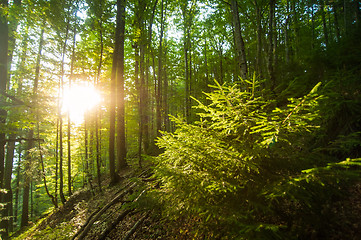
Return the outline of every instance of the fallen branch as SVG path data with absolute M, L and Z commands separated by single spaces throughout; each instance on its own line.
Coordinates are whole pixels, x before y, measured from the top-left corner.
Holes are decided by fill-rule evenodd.
M 141 225 L 145 219 L 146 218 L 148 217 L 149 213 L 148 211 L 143 217 L 139 219 L 127 233 L 125 237 L 124 236 L 123 240 L 127 240 L 130 239 L 131 236 L 135 233 L 139 226 L 141 226 Z
M 125 210 L 122 214 L 117 217 L 115 221 L 114 221 L 109 225 L 108 226 L 106 230 L 100 235 L 99 239 L 105 239 L 108 234 L 119 224 L 119 222 L 123 220 L 125 216 L 127 216 L 129 213 L 134 212 L 135 209 L 127 209 L 129 210 Z M 137 198 L 130 202 L 137 202 L 140 197 L 148 190 L 146 189 L 144 189 L 137 197 Z
M 125 191 L 122 192 L 114 198 L 113 199 L 112 201 L 105 205 L 102 209 L 97 212 L 93 218 L 89 219 L 86 222 L 81 228 L 72 238 L 72 240 L 76 239 L 76 238 L 79 240 L 84 239 L 84 238 L 87 234 L 91 228 L 94 222 L 98 220 L 103 213 L 113 205 L 117 203 L 138 184 L 134 183 L 132 185 L 128 187 Z M 77 237 L 79 235 L 78 239 Z
M 98 239 L 100 240 L 104 240 L 108 235 L 119 223 L 121 221 L 131 212 L 135 210 L 131 209 L 127 209 L 118 216 L 115 221 L 114 221 L 110 224 L 108 226 L 101 234 Z

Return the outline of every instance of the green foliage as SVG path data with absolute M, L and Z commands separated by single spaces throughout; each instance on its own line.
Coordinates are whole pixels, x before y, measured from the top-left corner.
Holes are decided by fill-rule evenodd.
M 60 239 L 65 240 L 70 238 L 73 234 L 73 228 L 72 223 L 68 222 L 63 222 L 54 228 L 48 227 L 42 230 L 37 229 L 40 224 L 46 219 L 44 218 L 38 221 L 38 222 L 28 229 L 25 232 L 18 236 L 13 238 L 14 240 L 18 239 L 18 240 L 31 238 L 32 239 L 44 239 L 44 236 L 46 236 L 46 239 L 53 239 L 51 240 Z
M 156 160 L 155 172 L 162 182 L 159 196 L 163 201 L 169 216 L 176 218 L 182 216 L 199 219 L 197 230 L 194 234 L 203 234 L 203 236 L 225 236 L 249 239 L 264 239 L 305 237 L 313 231 L 321 231 L 324 226 L 328 224 L 326 210 L 329 203 L 339 192 L 340 185 L 360 175 L 360 159 L 348 159 L 339 163 L 325 161 L 319 152 L 311 150 L 311 142 L 320 130 L 319 102 L 324 98 L 317 94 L 321 84 L 320 82 L 303 98 L 289 98 L 287 104 L 280 106 L 274 101 L 263 96 L 264 92 L 255 92 L 259 84 L 256 79 L 245 82 L 247 89 L 242 91 L 238 86 L 220 86 L 217 82 L 213 92 L 206 94 L 211 103 L 207 105 L 198 102 L 199 120 L 193 124 L 188 124 L 175 117 L 171 117 L 178 127 L 174 133 L 164 133 L 157 145 L 165 150 Z

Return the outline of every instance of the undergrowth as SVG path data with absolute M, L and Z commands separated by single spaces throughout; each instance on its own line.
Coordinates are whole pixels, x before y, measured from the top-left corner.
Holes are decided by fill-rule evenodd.
M 199 102 L 197 107 L 199 120 L 192 124 L 188 124 L 179 117 L 171 117 L 178 127 L 174 133 L 164 132 L 157 145 L 165 151 L 155 159 L 155 173 L 161 182 L 161 187 L 150 194 L 159 200 L 165 217 L 171 221 L 182 219 L 184 231 L 193 238 L 252 239 L 303 239 L 327 237 L 327 229 L 333 226 L 336 216 L 332 209 L 333 203 L 343 198 L 346 187 L 353 183 L 360 175 L 361 157 L 347 158 L 342 155 L 343 159 L 333 155 L 329 148 L 333 145 L 343 146 L 345 151 L 359 147 L 361 142 L 356 138 L 360 133 L 355 132 L 325 140 L 329 125 L 325 125 L 325 117 L 331 118 L 331 113 L 325 116 L 324 102 L 331 102 L 327 93 L 330 83 L 323 87 L 319 83 L 307 94 L 300 98 L 289 98 L 286 104 L 279 105 L 270 95 L 260 90 L 259 83 L 254 77 L 253 81 L 244 81 L 247 86 L 247 90 L 236 85 L 229 86 L 216 84 L 213 92 L 206 94 L 210 104 Z

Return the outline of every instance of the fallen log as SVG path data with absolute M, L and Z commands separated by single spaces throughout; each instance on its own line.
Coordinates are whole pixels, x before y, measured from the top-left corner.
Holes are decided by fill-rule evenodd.
M 127 209 L 118 216 L 115 221 L 114 221 L 110 224 L 108 226 L 101 234 L 98 239 L 100 240 L 104 240 L 108 235 L 119 223 L 121 221 L 130 213 L 134 211 L 133 209 Z
M 137 183 L 133 183 L 132 185 L 127 188 L 127 189 L 116 196 L 112 201 L 107 204 L 94 215 L 94 217 L 88 219 L 78 232 L 72 237 L 72 240 L 77 239 L 79 240 L 84 239 L 84 238 L 87 234 L 91 228 L 94 222 L 98 220 L 103 213 L 113 205 L 117 203 L 128 193 L 137 185 Z
M 116 218 L 117 219 L 110 224 L 109 224 L 105 231 L 100 235 L 99 239 L 105 239 L 107 236 L 124 218 L 126 216 L 130 213 L 134 213 L 135 209 L 129 209 L 127 210 L 126 210 Z M 146 189 L 145 189 L 132 201 L 129 202 L 137 202 L 140 197 L 148 190 Z
M 148 216 L 149 214 L 149 212 L 147 212 L 144 216 L 139 219 L 127 233 L 126 236 L 121 240 L 129 240 L 131 236 L 135 233 L 138 228 Z

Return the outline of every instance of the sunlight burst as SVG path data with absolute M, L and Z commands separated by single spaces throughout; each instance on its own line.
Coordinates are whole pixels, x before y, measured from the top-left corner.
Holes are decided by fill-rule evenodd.
M 69 90 L 67 87 L 64 91 L 63 99 L 62 112 L 65 113 L 69 112 L 71 121 L 77 125 L 81 124 L 84 120 L 84 114 L 93 108 L 100 103 L 101 97 L 98 91 L 91 85 L 73 85 Z

